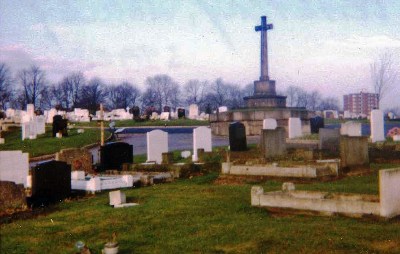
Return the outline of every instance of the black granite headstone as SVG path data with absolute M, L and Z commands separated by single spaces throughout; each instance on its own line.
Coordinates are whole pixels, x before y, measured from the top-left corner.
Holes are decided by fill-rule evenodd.
M 239 122 L 234 122 L 229 125 L 229 138 L 230 150 L 233 151 L 243 151 L 247 150 L 246 130 L 245 129 L 245 125 Z
M 317 117 L 310 118 L 311 132 L 312 133 L 319 133 L 319 129 L 322 128 L 324 128 L 324 118 L 323 118 L 319 116 L 315 116 Z
M 68 125 L 68 121 L 65 119 L 63 119 L 61 115 L 55 115 L 53 118 L 52 131 L 53 137 L 56 137 L 56 134 L 60 132 L 62 132 L 63 137 L 66 136 L 68 136 L 67 125 Z
M 181 108 L 179 108 L 178 111 L 178 118 L 185 118 L 185 109 Z
M 62 200 L 71 196 L 71 166 L 65 162 L 52 160 L 47 162 L 41 163 L 34 167 L 32 171 L 32 199 L 39 200 L 39 199 L 44 200 L 48 202 L 53 202 Z
M 135 106 L 131 109 L 129 110 L 132 112 L 129 112 L 133 114 L 133 119 L 135 120 L 140 119 L 140 108 L 137 106 Z
M 100 147 L 100 156 L 101 170 L 122 170 L 122 163 L 133 163 L 133 146 L 127 143 L 121 142 L 114 142 L 112 143 L 108 143 Z
M 164 106 L 163 108 L 163 112 L 170 112 L 170 110 L 171 110 L 169 106 Z

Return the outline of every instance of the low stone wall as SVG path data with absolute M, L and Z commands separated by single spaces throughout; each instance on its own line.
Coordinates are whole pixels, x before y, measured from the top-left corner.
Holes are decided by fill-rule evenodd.
M 246 135 L 260 135 L 263 125 L 263 120 L 267 118 L 273 118 L 277 120 L 278 127 L 284 127 L 287 131 L 288 125 L 288 119 L 291 117 L 297 117 L 301 119 L 302 125 L 302 133 L 307 134 L 311 133 L 309 119 L 313 116 L 313 112 L 308 111 L 302 108 L 257 108 L 253 109 L 241 109 L 228 111 L 210 115 L 210 126 L 214 135 L 229 136 L 229 125 L 231 122 L 240 121 L 245 125 L 246 131 Z

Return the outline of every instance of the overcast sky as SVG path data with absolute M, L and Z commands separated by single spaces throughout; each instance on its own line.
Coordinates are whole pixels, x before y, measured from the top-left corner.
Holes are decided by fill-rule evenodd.
M 317 88 L 323 95 L 336 95 L 341 98 L 343 94 L 372 90 L 369 65 L 380 52 L 390 50 L 399 56 L 400 48 L 400 0 L 394 0 L 341 0 L 312 1 L 308 0 L 277 1 L 203 1 L 170 1 L 160 0 L 126 1 L 98 0 L 94 1 L 2 0 L 0 4 L 0 61 L 7 63 L 14 73 L 35 63 L 45 70 L 50 81 L 57 82 L 65 75 L 73 71 L 82 71 L 88 79 L 97 75 L 107 82 L 114 83 L 127 80 L 142 87 L 146 77 L 166 73 L 181 83 L 193 78 L 211 80 L 221 77 L 226 81 L 239 84 L 243 86 L 259 78 L 260 33 L 254 32 L 254 26 L 260 24 L 260 16 L 266 15 L 269 23 L 273 23 L 274 29 L 268 31 L 270 77 L 276 80 L 278 91 L 284 91 L 289 85 L 296 85 L 310 91 Z M 384 100 L 384 106 L 400 106 L 400 83 Z

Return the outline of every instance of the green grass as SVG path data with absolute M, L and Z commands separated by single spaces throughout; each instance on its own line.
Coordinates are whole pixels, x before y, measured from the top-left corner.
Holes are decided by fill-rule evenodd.
M 131 127 L 152 126 L 208 126 L 209 122 L 208 121 L 204 121 L 187 119 L 177 119 L 168 121 L 156 120 L 152 120 L 140 122 L 137 122 L 133 120 L 127 120 L 115 121 L 116 125 L 116 127 Z M 72 123 L 76 126 L 89 127 L 99 127 L 100 123 L 96 121 L 91 121 L 93 122 L 85 123 Z M 109 122 L 104 122 L 104 125 L 107 129 L 109 125 Z
M 81 239 L 92 249 L 92 253 L 99 253 L 104 244 L 111 236 L 112 232 L 116 232 L 120 247 L 120 253 L 333 253 L 400 253 L 400 220 L 387 221 L 381 220 L 347 218 L 338 216 L 334 217 L 325 217 L 296 215 L 272 214 L 263 209 L 250 206 L 250 184 L 229 186 L 212 184 L 218 174 L 214 173 L 199 177 L 177 181 L 173 183 L 136 189 L 124 190 L 129 202 L 140 202 L 140 206 L 121 209 L 113 209 L 108 204 L 108 192 L 101 193 L 96 196 L 62 203 L 56 206 L 53 212 L 31 219 L 14 221 L 1 227 L 1 238 L 0 253 L 74 253 L 74 243 Z M 347 190 L 357 192 L 359 187 L 353 187 L 367 183 L 369 187 L 377 184 L 376 175 L 338 180 L 335 185 L 345 185 Z M 280 190 L 281 183 L 270 181 L 263 184 L 266 191 Z M 306 185 L 311 189 L 319 189 L 328 183 Z
M 4 132 L 5 144 L 0 145 L 0 150 L 21 150 L 30 154 L 30 157 L 34 157 L 43 155 L 56 153 L 62 149 L 74 147 L 81 147 L 90 144 L 95 143 L 100 141 L 100 129 L 85 129 L 85 132 L 79 135 L 76 128 L 68 131 L 69 135 L 68 137 L 64 137 L 60 139 L 52 137 L 51 128 L 47 127 L 46 129 L 46 133 L 37 137 L 37 139 L 31 140 L 21 140 L 21 128 L 15 128 L 9 130 L 11 131 Z M 108 133 L 106 133 L 107 138 Z

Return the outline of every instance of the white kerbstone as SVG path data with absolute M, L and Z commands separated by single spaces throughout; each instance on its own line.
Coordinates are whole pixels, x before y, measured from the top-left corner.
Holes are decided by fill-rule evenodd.
M 197 119 L 197 118 L 199 115 L 199 109 L 197 104 L 191 104 L 189 107 L 189 119 Z
M 22 153 L 22 151 L 0 151 L 0 181 L 11 181 L 17 184 L 24 184 L 26 187 L 26 180 L 28 175 L 29 169 L 29 153 Z
M 288 135 L 289 139 L 295 138 L 297 137 L 301 137 L 302 135 L 302 129 L 301 122 L 300 118 L 289 118 L 288 127 L 289 132 Z
M 362 124 L 357 122 L 350 121 L 341 125 L 340 133 L 341 135 L 356 136 L 362 136 Z
M 160 130 L 154 130 L 147 133 L 147 162 L 154 161 L 158 164 L 162 164 L 162 153 L 164 153 L 168 152 L 168 133 L 165 132 Z
M 271 118 L 267 118 L 263 120 L 263 129 L 267 129 L 274 130 L 277 128 L 277 123 L 276 119 Z
M 371 141 L 374 142 L 385 141 L 384 124 L 384 119 L 383 112 L 380 110 L 372 110 L 371 113 Z
M 211 152 L 212 150 L 212 141 L 211 130 L 209 127 L 201 126 L 202 127 L 195 128 L 193 131 L 193 154 L 192 159 L 194 162 L 198 161 L 198 155 L 197 150 L 200 149 L 204 149 L 205 152 Z

